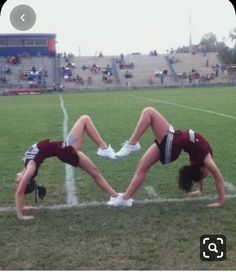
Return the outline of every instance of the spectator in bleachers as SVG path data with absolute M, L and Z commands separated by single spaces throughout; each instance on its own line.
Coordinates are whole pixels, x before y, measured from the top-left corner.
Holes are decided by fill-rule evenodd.
M 130 62 L 132 63 L 126 63 L 125 61 L 121 61 L 119 65 L 119 67 L 121 70 L 126 69 L 134 69 L 134 63 Z
M 11 72 L 10 68 L 6 65 L 5 65 L 3 69 L 3 73 L 6 74 L 10 74 Z
M 154 80 L 152 76 L 150 76 L 148 82 L 150 85 L 154 84 Z
M 86 70 L 89 69 L 89 67 L 84 65 L 80 68 L 84 71 Z
M 83 77 L 81 77 L 79 78 L 79 82 L 82 86 L 84 83 Z
M 67 62 L 69 63 L 65 66 L 73 69 L 77 68 L 75 66 L 75 63 L 73 62 Z
M 103 79 L 102 77 L 103 82 L 107 83 L 105 82 L 108 80 L 108 76 L 105 74 L 103 74 Z
M 187 79 L 187 73 L 184 71 L 182 75 L 183 79 Z
M 103 58 L 104 57 L 102 52 L 101 50 L 98 56 L 99 58 Z
M 6 77 L 1 77 L 0 80 L 1 83 L 6 84 L 7 82 L 7 81 Z
M 102 70 L 103 74 L 109 75 L 107 76 L 113 75 L 113 71 L 109 64 L 107 64 L 107 66 Z
M 80 80 L 80 77 L 78 73 L 75 79 L 75 80 L 78 84 Z
M 60 84 L 59 87 L 59 92 L 60 92 L 64 91 L 64 87 L 63 84 Z
M 64 51 L 64 59 L 66 63 L 67 63 L 71 62 L 74 56 L 72 53 L 70 53 L 67 55 Z
M 192 84 L 192 74 L 190 72 L 188 75 L 189 84 Z
M 103 78 L 102 79 L 104 83 L 112 83 L 112 76 L 108 74 L 103 74 Z
M 157 56 L 158 54 L 156 50 L 150 52 L 150 56 Z
M 215 77 L 218 77 L 219 73 L 219 68 L 220 68 L 218 64 L 216 64 L 213 69 L 214 69 L 215 73 Z
M 101 70 L 101 67 L 99 65 L 93 64 L 91 68 L 92 69 L 90 69 L 93 74 L 99 74 Z
M 156 77 L 160 77 L 161 73 L 162 75 L 162 70 L 156 70 L 154 74 L 155 74 Z
M 52 85 L 52 90 L 55 91 L 57 91 L 56 83 L 54 81 Z
M 65 80 L 70 81 L 72 78 L 73 74 L 70 68 L 68 67 L 62 67 L 62 75 Z
M 119 63 L 119 67 L 122 71 L 124 69 L 125 63 L 124 61 L 120 61 Z
M 130 71 L 126 71 L 125 73 L 125 77 L 126 79 L 131 78 L 133 77 L 132 73 Z
M 92 84 L 92 77 L 90 75 L 87 80 L 88 85 L 89 84 Z
M 162 86 L 164 83 L 164 75 L 162 71 L 160 74 L 160 82 Z
M 78 74 L 75 79 L 75 82 L 82 85 L 84 84 L 84 81 L 82 76 L 78 76 L 80 75 Z
M 36 66 L 33 66 L 31 71 L 34 73 L 37 71 L 35 67 Z
M 6 60 L 6 63 L 9 64 L 14 64 L 12 65 L 19 64 L 20 63 L 20 59 L 19 56 L 15 55 L 17 56 L 8 56 Z
M 18 76 L 20 80 L 24 80 L 26 78 L 24 76 L 24 72 L 21 70 L 18 71 Z

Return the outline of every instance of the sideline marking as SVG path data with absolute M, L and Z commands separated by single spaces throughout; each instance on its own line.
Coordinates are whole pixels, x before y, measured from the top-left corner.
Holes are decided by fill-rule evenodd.
M 198 111 L 220 116 L 225 118 L 232 119 L 236 120 L 236 117 L 234 116 L 229 115 L 221 113 L 208 110 L 200 108 L 194 107 L 189 106 L 172 102 L 164 101 L 165 100 L 154 99 L 146 97 L 141 96 L 129 95 L 130 96 L 140 99 L 144 99 L 160 103 L 171 105 L 184 108 Z
M 155 204 L 164 203 L 177 203 L 205 201 L 209 201 L 211 200 L 216 201 L 217 197 L 218 196 L 200 196 L 198 197 L 177 198 L 164 198 L 152 199 L 138 200 L 134 200 L 134 206 L 139 205 Z M 80 203 L 76 205 L 71 205 L 65 204 L 49 206 L 41 206 L 37 208 L 40 210 L 57 210 L 74 208 L 83 209 L 81 208 L 97 207 L 101 207 L 106 206 L 106 202 L 103 202 L 93 201 L 91 202 L 86 202 Z M 0 213 L 7 212 L 11 212 L 15 211 L 15 207 L 13 206 L 10 206 L 6 207 L 0 207 Z M 228 194 L 230 195 L 225 195 L 225 199 L 232 199 L 236 198 L 236 194 Z M 123 207 L 113 208 L 112 206 L 112 209 L 126 208 L 127 207 Z M 33 209 L 32 212 L 34 212 Z
M 76 191 L 75 182 L 74 168 L 71 165 L 65 164 L 65 177 L 67 196 L 67 204 L 70 206 L 74 206 L 78 205 L 78 200 Z M 60 93 L 59 98 L 60 96 L 60 102 L 61 108 L 63 112 L 64 117 L 63 126 L 63 133 L 64 139 L 67 137 L 68 133 L 68 115 L 66 109 L 64 105 L 64 101 Z

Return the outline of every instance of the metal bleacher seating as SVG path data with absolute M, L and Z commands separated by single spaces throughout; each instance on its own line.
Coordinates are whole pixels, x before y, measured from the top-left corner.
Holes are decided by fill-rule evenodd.
M 29 75 L 33 66 L 37 70 L 42 72 L 42 76 L 41 83 L 36 87 L 47 89 L 51 89 L 55 83 L 56 77 L 57 62 L 56 57 L 50 57 L 42 56 L 38 57 L 23 57 L 19 58 L 20 63 L 16 64 L 8 64 L 5 57 L 0 57 L 0 76 L 1 78 L 5 77 L 6 83 L 0 82 L 0 88 L 26 88 L 30 87 L 30 82 L 27 77 L 24 78 L 20 77 L 20 73 L 23 73 Z M 8 67 L 11 71 L 8 73 L 4 73 L 4 67 Z
M 187 53 L 176 53 L 174 57 L 175 61 L 170 64 L 170 60 L 174 55 L 169 54 L 156 55 L 156 56 L 136 54 L 123 55 L 123 63 L 129 66 L 120 67 L 120 56 L 105 56 L 101 57 L 95 56 L 73 56 L 67 61 L 63 56 L 57 57 L 48 57 L 44 56 L 32 57 L 20 57 L 20 64 L 7 64 L 5 57 L 0 57 L 0 78 L 5 77 L 6 82 L 0 81 L 0 89 L 14 88 L 29 88 L 31 84 L 27 78 L 23 79 L 19 76 L 20 71 L 29 74 L 33 66 L 38 70 L 46 71 L 46 75 L 41 79 L 41 85 L 36 87 L 47 90 L 55 90 L 59 85 L 63 86 L 64 90 L 102 90 L 134 88 L 144 88 L 170 86 L 190 85 L 187 78 L 184 81 L 178 80 L 178 75 L 184 72 L 188 74 L 194 69 L 198 71 L 200 75 L 204 75 L 214 73 L 213 66 L 222 64 L 218 58 L 217 53 L 196 54 L 194 55 Z M 62 72 L 62 68 L 67 66 L 69 61 L 74 68 L 71 68 L 72 74 L 70 79 L 66 80 Z M 225 83 L 228 79 L 220 68 L 219 71 L 219 76 L 214 78 L 210 83 Z M 103 71 L 108 65 L 112 72 L 107 81 L 103 80 Z M 91 68 L 94 64 L 101 69 L 96 73 L 91 71 Z M 161 72 L 167 70 L 162 83 L 160 76 Z M 6 64 L 11 72 L 6 74 L 3 71 Z M 127 70 L 132 74 L 132 78 L 126 78 L 125 74 Z M 83 78 L 83 84 L 75 78 L 78 76 Z M 92 78 L 92 83 L 89 84 L 87 80 L 89 76 Z M 134 66 L 129 67 L 130 63 Z

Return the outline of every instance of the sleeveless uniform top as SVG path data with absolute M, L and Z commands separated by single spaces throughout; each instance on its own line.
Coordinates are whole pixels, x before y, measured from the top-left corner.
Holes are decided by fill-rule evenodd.
M 26 167 L 28 163 L 30 160 L 34 160 L 36 164 L 37 169 L 36 170 L 35 177 L 37 174 L 38 169 L 44 161 L 46 159 L 52 157 L 56 157 L 60 160 L 75 167 L 78 167 L 79 163 L 79 157 L 77 153 L 72 146 L 66 146 L 64 142 L 65 141 L 52 141 L 48 139 L 37 142 L 37 143 L 34 144 L 28 149 L 24 155 L 23 159 Z
M 191 129 L 187 130 L 176 130 L 171 126 L 167 135 L 163 139 L 160 144 L 156 139 L 155 142 L 158 146 L 160 150 L 161 156 L 160 160 L 163 164 L 167 164 L 178 159 L 182 151 L 187 152 L 189 155 L 190 165 L 200 167 L 204 166 L 204 160 L 207 154 L 212 154 L 212 149 L 210 145 L 206 139 L 199 133 L 195 132 Z

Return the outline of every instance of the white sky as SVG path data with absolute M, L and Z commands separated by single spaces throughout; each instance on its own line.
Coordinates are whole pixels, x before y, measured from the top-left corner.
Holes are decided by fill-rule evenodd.
M 16 6 L 22 4 L 30 5 L 35 11 L 37 16 L 37 20 L 35 26 L 31 29 L 22 33 L 57 33 L 57 48 L 59 52 L 71 52 L 78 56 L 80 47 L 81 55 L 93 55 L 97 52 L 102 51 L 104 55 L 117 55 L 124 53 L 140 52 L 146 54 L 155 49 L 160 53 L 165 53 L 166 49 L 175 48 L 189 44 L 189 34 L 191 28 L 192 40 L 193 44 L 199 43 L 202 36 L 207 33 L 211 32 L 216 35 L 218 42 L 224 39 L 228 46 L 232 46 L 229 37 L 229 32 L 233 30 L 236 26 L 235 10 L 229 0 L 62 0 L 8 0 L 3 7 L 0 19 L 0 33 L 21 33 L 21 32 L 14 29 L 9 20 L 11 10 Z M 190 22 L 190 13 L 191 15 L 191 25 Z

